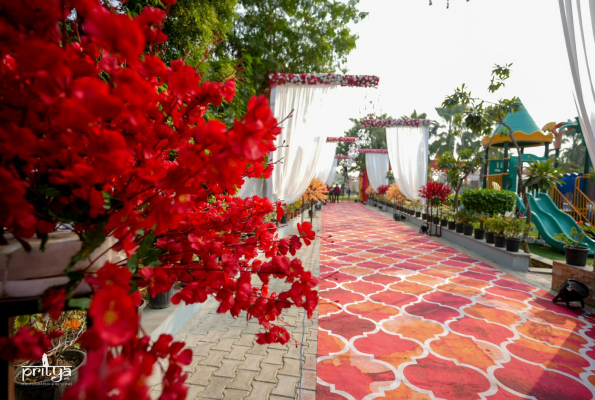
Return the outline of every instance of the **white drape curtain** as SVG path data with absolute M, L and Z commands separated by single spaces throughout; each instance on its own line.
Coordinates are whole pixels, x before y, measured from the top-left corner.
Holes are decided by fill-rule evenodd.
M 332 162 L 332 167 L 328 176 L 324 181 L 327 186 L 331 186 L 333 183 L 334 182 L 337 170 L 338 163 L 338 159 L 333 157 L 334 159 L 333 164 Z
M 376 191 L 380 185 L 388 185 L 389 180 L 386 176 L 389 170 L 389 154 L 373 153 L 365 153 L 366 170 L 370 184 Z
M 265 180 L 260 178 L 245 178 L 244 183 L 240 189 L 237 194 L 238 197 L 245 198 L 255 196 L 264 197 L 264 190 Z
M 331 159 L 324 156 L 326 140 L 329 132 L 345 132 L 351 125 L 350 118 L 358 118 L 358 109 L 363 103 L 366 92 L 366 88 L 344 87 L 333 85 L 298 85 L 288 84 L 274 87 L 271 93 L 271 106 L 277 121 L 286 120 L 281 124 L 282 132 L 277 139 L 277 150 L 270 155 L 274 162 L 281 160 L 282 164 L 276 164 L 272 175 L 270 189 L 267 186 L 267 195 L 274 200 L 281 200 L 288 204 L 294 202 L 300 198 L 312 180 L 323 167 L 320 163 L 330 163 Z M 293 111 L 292 118 L 285 119 Z
M 387 147 L 395 181 L 403 195 L 412 200 L 420 200 L 419 189 L 427 183 L 428 165 L 429 135 L 429 131 L 428 127 L 414 127 L 404 126 L 402 127 L 392 127 L 386 128 Z
M 317 166 L 316 177 L 322 181 L 322 182 L 326 182 L 331 174 L 333 166 L 336 168 L 335 158 L 334 158 L 337 146 L 337 142 L 328 142 L 323 145 L 322 152 Z M 333 178 L 334 180 L 334 173 Z
M 562 23 L 570 66 L 574 83 L 574 94 L 580 122 L 588 151 L 592 159 L 595 155 L 595 91 L 594 87 L 595 59 L 595 0 L 586 1 L 580 0 L 559 0 Z

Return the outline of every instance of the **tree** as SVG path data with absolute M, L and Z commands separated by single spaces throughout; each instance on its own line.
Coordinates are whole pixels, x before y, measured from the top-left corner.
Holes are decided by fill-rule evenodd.
M 474 97 L 463 83 L 452 95 L 447 96 L 443 103 L 443 107 L 451 108 L 457 106 L 463 106 L 463 112 L 455 118 L 463 123 L 475 134 L 490 135 L 494 124 L 503 128 L 502 134 L 509 136 L 518 154 L 518 163 L 514 168 L 517 174 L 519 185 L 519 190 L 526 208 L 527 220 L 527 225 L 531 225 L 531 213 L 527 190 L 523 177 L 523 165 L 521 148 L 512 134 L 513 130 L 505 121 L 505 117 L 510 113 L 520 112 L 522 105 L 516 96 L 509 99 L 501 99 L 495 102 L 491 102 Z M 505 85 L 506 81 L 510 76 L 512 63 L 503 66 L 495 65 L 492 71 L 492 77 L 488 89 L 490 93 L 494 93 Z M 530 253 L 528 242 L 528 231 L 525 231 L 522 238 L 523 248 L 526 253 Z
M 214 116 L 232 123 L 235 116 L 242 115 L 251 96 L 267 93 L 269 86 L 269 74 L 276 72 L 309 73 L 346 71 L 344 65 L 348 54 L 355 48 L 358 35 L 352 32 L 349 25 L 360 21 L 368 14 L 357 10 L 358 0 L 339 1 L 325 0 L 180 0 L 171 7 L 170 15 L 165 22 L 164 32 L 169 37 L 164 47 L 163 59 L 167 62 L 181 58 L 204 73 L 204 79 L 221 80 L 237 72 L 238 77 L 235 102 L 210 109 L 206 117 Z M 121 5 L 121 10 L 132 16 L 138 15 L 145 6 L 158 6 L 167 10 L 166 0 L 131 0 Z M 208 62 L 203 62 L 205 51 L 213 46 L 213 56 Z
M 446 178 L 447 182 L 454 192 L 454 199 L 453 206 L 454 210 L 458 210 L 458 197 L 460 189 L 467 178 L 471 173 L 480 168 L 483 162 L 483 158 L 480 151 L 474 151 L 468 148 L 458 151 L 458 157 L 447 151 L 438 158 L 438 168 L 446 171 Z
M 344 65 L 348 54 L 356 47 L 357 34 L 352 33 L 348 25 L 361 20 L 368 14 L 357 10 L 358 0 L 339 1 L 329 0 L 239 0 L 237 10 L 238 18 L 228 36 L 229 40 L 219 45 L 216 54 L 220 58 L 229 58 L 242 61 L 243 72 L 241 77 L 243 82 L 238 85 L 239 100 L 245 102 L 252 95 L 265 93 L 269 87 L 269 74 L 276 72 L 303 73 L 346 72 Z
M 121 10 L 132 16 L 140 15 L 144 7 L 157 7 L 165 10 L 170 9 L 169 14 L 164 24 L 163 31 L 168 37 L 163 49 L 162 60 L 170 61 L 182 58 L 190 65 L 197 66 L 204 61 L 204 53 L 218 40 L 225 40 L 228 33 L 232 28 L 237 16 L 236 11 L 238 0 L 178 0 L 176 4 L 170 7 L 165 0 L 129 0 L 121 4 Z M 225 74 L 229 73 L 234 69 L 230 62 L 231 67 Z
M 441 125 L 437 123 L 433 133 L 434 141 L 430 144 L 429 151 L 432 158 L 447 151 L 453 153 L 455 152 L 455 147 L 457 143 L 457 138 L 460 142 L 460 147 L 463 149 L 470 148 L 474 151 L 478 151 L 481 146 L 480 141 L 476 135 L 466 129 L 465 125 L 456 117 L 461 114 L 463 110 L 462 106 L 456 106 L 451 109 L 444 107 L 438 107 L 435 109 L 438 114 L 443 120 L 445 124 Z M 447 129 L 439 132 L 440 128 Z

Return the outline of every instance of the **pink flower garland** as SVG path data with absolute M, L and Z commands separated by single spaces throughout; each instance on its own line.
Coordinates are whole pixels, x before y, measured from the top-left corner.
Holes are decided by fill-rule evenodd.
M 360 120 L 361 127 L 370 128 L 390 127 L 401 126 L 409 126 L 416 127 L 425 126 L 429 126 L 432 120 L 424 119 L 410 119 L 400 118 L 398 119 L 364 119 Z
M 388 150 L 386 149 L 371 149 L 363 148 L 358 150 L 360 154 L 361 153 L 373 153 L 384 154 L 388 154 Z
M 327 142 L 332 142 L 330 143 L 338 142 L 355 143 L 357 138 L 355 137 L 327 137 Z
M 271 86 L 288 84 L 307 85 L 325 85 L 338 84 L 342 86 L 361 87 L 376 87 L 379 82 L 379 77 L 372 75 L 345 75 L 328 73 L 326 74 L 301 74 L 279 73 L 269 74 L 270 84 Z
M 338 159 L 349 159 L 350 157 L 346 155 L 335 155 L 335 158 Z

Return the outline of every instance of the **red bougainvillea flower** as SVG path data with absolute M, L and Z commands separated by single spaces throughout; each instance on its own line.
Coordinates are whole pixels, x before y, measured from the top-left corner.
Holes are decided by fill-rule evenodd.
M 306 245 L 310 245 L 311 241 L 315 239 L 315 233 L 312 229 L 312 225 L 308 222 L 304 222 L 303 224 L 297 224 L 299 235 L 302 239 Z
M 420 197 L 428 200 L 432 202 L 436 202 L 445 203 L 447 196 L 453 191 L 446 184 L 439 182 L 434 182 L 430 181 L 424 186 L 419 190 Z
M 53 320 L 58 320 L 63 309 L 65 304 L 66 298 L 66 290 L 63 288 L 56 289 L 51 287 L 41 298 L 42 308 Z
M 153 268 L 149 267 L 144 267 L 138 271 L 139 276 L 140 276 L 147 282 L 149 294 L 153 297 L 160 293 L 163 293 L 171 289 L 172 285 L 172 282 L 168 275 L 163 267 L 157 267 Z
M 388 185 L 380 185 L 377 189 L 377 193 L 382 196 L 385 195 L 389 187 Z
M 19 358 L 29 360 L 41 359 L 44 353 L 50 349 L 51 343 L 50 339 L 42 332 L 30 327 L 25 326 L 19 329 L 14 336 L 0 338 L 0 358 L 9 361 L 13 361 Z
M 93 297 L 89 311 L 89 315 L 92 319 L 92 329 L 105 344 L 109 346 L 117 346 L 122 345 L 133 338 L 136 334 L 138 329 L 138 312 L 132 300 L 128 295 L 127 291 L 115 285 L 111 285 L 97 292 Z

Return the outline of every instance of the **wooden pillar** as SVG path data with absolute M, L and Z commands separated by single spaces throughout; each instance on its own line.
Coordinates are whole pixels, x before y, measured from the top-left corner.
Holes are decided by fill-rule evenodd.
M 504 152 L 503 169 L 502 184 L 502 188 L 500 189 L 504 189 L 508 187 L 507 182 L 508 184 L 508 174 L 507 176 L 509 164 L 509 143 L 504 143 Z
M 485 189 L 486 189 L 487 185 L 487 178 L 486 176 L 489 172 L 489 146 L 487 146 L 485 152 L 485 162 L 483 168 L 483 179 L 482 188 Z

